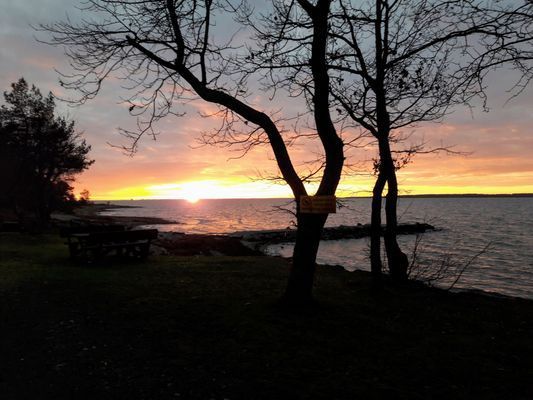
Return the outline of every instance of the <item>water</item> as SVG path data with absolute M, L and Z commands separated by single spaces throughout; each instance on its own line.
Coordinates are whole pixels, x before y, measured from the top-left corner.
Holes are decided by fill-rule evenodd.
M 427 222 L 443 230 L 424 234 L 416 252 L 420 265 L 436 266 L 449 259 L 451 273 L 471 261 L 456 288 L 478 289 L 508 295 L 533 298 L 533 198 L 519 198 L 491 197 L 487 198 L 400 198 L 398 212 L 400 223 Z M 156 226 L 159 230 L 178 231 L 188 233 L 229 233 L 237 231 L 283 229 L 293 226 L 292 204 L 289 200 L 271 199 L 234 200 L 201 200 L 195 203 L 179 200 L 118 201 L 114 204 L 136 206 L 140 208 L 112 209 L 104 213 L 108 215 L 137 216 L 149 216 L 175 220 L 176 224 Z M 318 263 L 341 265 L 348 270 L 369 269 L 368 254 L 368 239 L 322 241 L 318 256 Z M 342 199 L 343 206 L 328 218 L 327 226 L 351 225 L 369 223 L 370 199 Z M 270 254 L 290 256 L 292 252 L 292 244 L 279 244 L 265 249 Z M 413 235 L 399 237 L 402 248 L 411 256 L 416 239 Z M 439 282 L 443 287 L 451 283 L 450 278 Z

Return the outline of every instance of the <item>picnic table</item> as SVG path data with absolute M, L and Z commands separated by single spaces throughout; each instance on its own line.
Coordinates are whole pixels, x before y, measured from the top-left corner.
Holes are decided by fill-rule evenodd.
M 79 227 L 61 232 L 62 236 L 67 238 L 67 243 L 71 258 L 90 260 L 99 259 L 105 256 L 113 254 L 123 257 L 131 257 L 145 259 L 148 255 L 151 241 L 157 238 L 158 234 L 157 229 L 125 230 L 123 226 L 118 225 L 111 227 L 97 227 L 87 228 Z

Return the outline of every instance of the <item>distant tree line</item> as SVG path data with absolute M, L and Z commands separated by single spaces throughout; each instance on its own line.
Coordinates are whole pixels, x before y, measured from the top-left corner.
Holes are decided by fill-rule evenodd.
M 71 184 L 75 176 L 88 168 L 94 161 L 87 157 L 91 148 L 75 129 L 74 122 L 55 115 L 55 102 L 52 93 L 44 97 L 36 86 L 29 86 L 23 77 L 11 85 L 11 91 L 4 93 L 5 104 L 0 107 L 0 180 L 2 188 L 0 195 L 0 207 L 12 209 L 20 219 L 30 218 L 36 222 L 47 223 L 52 212 L 76 201 Z

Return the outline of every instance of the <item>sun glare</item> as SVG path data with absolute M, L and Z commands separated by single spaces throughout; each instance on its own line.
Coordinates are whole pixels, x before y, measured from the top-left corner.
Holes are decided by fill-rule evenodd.
M 197 203 L 200 199 L 198 197 L 190 196 L 188 197 L 186 197 L 182 200 L 184 200 L 192 204 L 193 204 Z
M 288 186 L 276 185 L 263 182 L 247 182 L 217 181 L 212 180 L 208 181 L 192 181 L 181 183 L 173 183 L 149 186 L 127 187 L 107 193 L 103 196 L 94 196 L 94 200 L 136 199 L 180 199 L 195 204 L 204 199 L 243 198 L 258 198 L 267 197 L 290 198 L 291 194 Z M 533 185 L 505 185 L 499 182 L 492 186 L 458 185 L 453 186 L 442 183 L 438 186 L 420 185 L 413 179 L 410 185 L 405 185 L 403 194 L 415 195 L 420 194 L 446 194 L 483 193 L 487 194 L 504 193 L 533 193 Z M 337 197 L 367 196 L 371 194 L 370 188 L 372 184 L 371 180 L 360 179 L 356 184 L 349 180 L 344 181 L 337 191 Z M 314 193 L 316 187 L 308 186 L 309 193 Z
M 146 187 L 145 190 L 152 194 L 147 198 L 183 199 L 193 204 L 203 199 L 230 198 L 245 198 L 268 197 L 287 197 L 286 187 L 272 185 L 259 182 L 240 182 L 207 180 L 205 181 L 192 181 L 180 183 L 171 183 Z

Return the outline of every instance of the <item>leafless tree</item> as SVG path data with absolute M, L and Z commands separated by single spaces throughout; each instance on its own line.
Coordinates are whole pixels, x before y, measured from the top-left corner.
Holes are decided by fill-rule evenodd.
M 375 277 L 379 278 L 382 267 L 380 254 L 382 194 L 387 186 L 385 210 L 386 224 L 384 239 L 389 269 L 394 280 L 407 280 L 408 258 L 399 247 L 397 240 L 397 209 L 398 187 L 396 170 L 413 155 L 421 151 L 421 147 L 398 148 L 397 143 L 402 142 L 401 131 L 422 122 L 442 120 L 454 106 L 467 104 L 474 98 L 485 100 L 485 78 L 490 70 L 506 64 L 512 64 L 524 74 L 514 89 L 518 92 L 530 81 L 533 37 L 531 26 L 533 13 L 531 1 L 439 0 L 371 0 L 359 2 L 339 0 L 332 14 L 330 29 L 333 46 L 329 47 L 328 66 L 331 72 L 332 92 L 339 113 L 359 124 L 374 136 L 378 144 L 379 158 L 375 165 L 377 176 L 373 191 L 372 207 L 371 268 Z
M 155 134 L 153 127 L 156 122 L 170 114 L 177 115 L 176 106 L 180 101 L 201 100 L 217 105 L 222 122 L 215 141 L 240 145 L 245 152 L 254 146 L 266 143 L 270 145 L 282 176 L 291 189 L 297 204 L 297 235 L 291 271 L 284 299 L 289 303 L 306 304 L 312 301 L 312 291 L 315 263 L 321 232 L 328 214 L 302 214 L 299 208 L 300 197 L 308 193 L 292 162 L 282 130 L 275 118 L 247 101 L 250 89 L 248 72 L 234 62 L 239 47 L 250 43 L 240 37 L 228 37 L 221 43 L 213 32 L 218 18 L 234 14 L 238 10 L 254 11 L 244 2 L 218 0 L 87 0 L 83 12 L 91 16 L 79 23 L 67 21 L 44 27 L 52 36 L 51 43 L 64 46 L 74 73 L 63 77 L 62 82 L 65 87 L 81 92 L 83 101 L 93 98 L 98 94 L 104 81 L 121 71 L 131 85 L 130 112 L 147 117 L 139 122 L 139 132 L 123 132 L 133 139 L 133 150 L 143 133 Z M 302 43 L 302 53 L 307 56 L 304 67 L 310 72 L 309 91 L 315 130 L 325 153 L 324 167 L 316 195 L 334 195 L 342 172 L 344 158 L 342 142 L 334 126 L 329 109 L 330 85 L 326 60 L 331 0 L 299 0 L 293 3 L 309 23 L 303 28 L 309 40 Z

